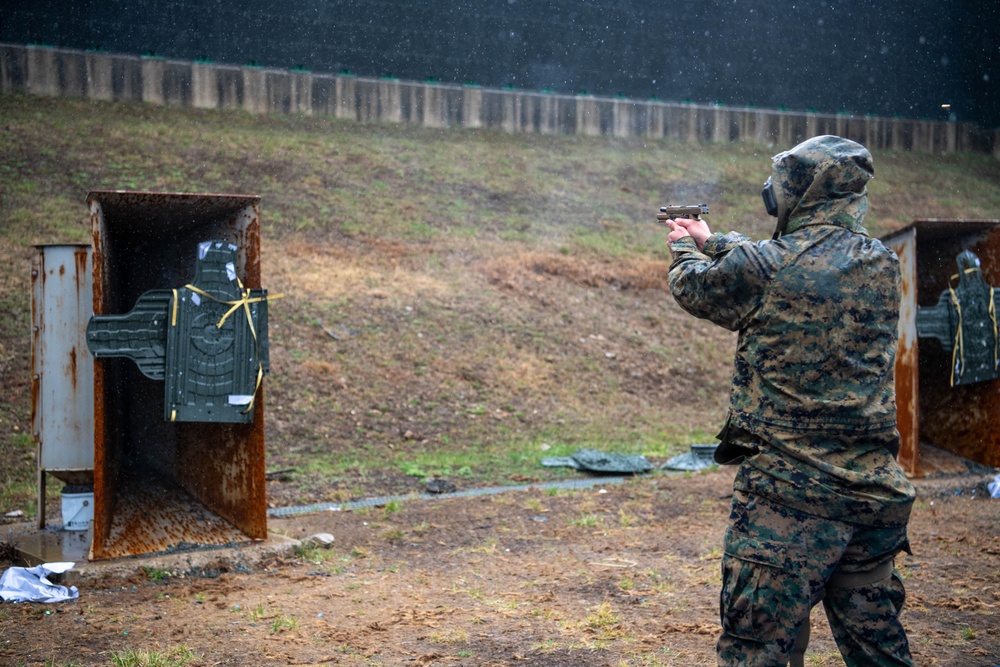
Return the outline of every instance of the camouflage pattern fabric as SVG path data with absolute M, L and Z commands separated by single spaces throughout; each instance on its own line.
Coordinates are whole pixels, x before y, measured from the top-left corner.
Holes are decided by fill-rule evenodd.
M 729 446 L 753 452 L 741 461 L 734 482 L 734 490 L 753 493 L 790 507 L 822 517 L 849 521 L 857 525 L 875 527 L 904 527 L 908 522 L 915 495 L 914 488 L 893 457 L 899 445 L 896 431 L 871 434 L 792 432 L 768 432 L 765 438 L 736 430 L 730 432 Z
M 670 244 L 675 258 L 669 273 L 669 289 L 680 306 L 693 315 L 741 333 L 735 363 L 731 415 L 736 425 L 756 434 L 760 426 L 799 430 L 892 430 L 895 425 L 893 370 L 900 292 L 898 257 L 878 240 L 869 238 L 861 223 L 868 204 L 865 183 L 872 175 L 871 158 L 859 144 L 834 137 L 819 137 L 775 157 L 772 178 L 778 197 L 779 227 L 786 231 L 776 240 L 754 243 L 740 234 L 712 234 L 701 253 L 690 236 Z
M 726 534 L 721 601 L 723 632 L 717 650 L 719 665 L 783 665 L 812 606 L 823 596 L 830 622 L 848 665 L 912 665 L 899 616 L 903 594 L 902 582 L 892 576 L 849 592 L 826 588 L 834 571 L 865 571 L 891 560 L 906 543 L 906 525 L 916 493 L 894 459 L 898 449 L 894 372 L 901 281 L 896 254 L 868 235 L 862 223 L 868 207 L 866 184 L 874 175 L 871 156 L 860 144 L 837 137 L 825 136 L 812 139 L 774 157 L 771 179 L 779 209 L 774 239 L 756 242 L 738 233 L 711 234 L 701 251 L 691 236 L 671 242 L 670 291 L 679 305 L 689 313 L 739 333 L 727 423 L 715 456 L 719 463 L 738 463 L 731 529 Z
M 856 523 L 872 526 L 906 525 L 915 492 L 893 458 L 896 448 L 894 366 L 900 297 L 900 272 L 895 254 L 864 231 L 863 216 L 867 208 L 866 182 L 874 175 L 870 155 L 858 143 L 823 135 L 775 156 L 771 179 L 778 194 L 779 229 L 784 229 L 778 239 L 756 242 L 736 233 L 711 235 L 700 252 L 691 236 L 670 243 L 674 258 L 669 275 L 670 291 L 687 312 L 739 333 L 726 432 L 752 435 L 744 448 L 733 437 L 723 437 L 715 459 L 723 464 L 746 457 L 738 488 L 829 518 L 850 518 Z
M 847 667 L 913 667 L 907 639 L 899 618 L 905 596 L 901 580 L 895 569 L 886 577 L 845 588 L 827 585 L 834 573 L 866 573 L 892 560 L 900 549 L 907 548 L 905 528 L 868 529 L 847 522 L 824 519 L 779 505 L 753 495 L 737 492 L 733 498 L 730 527 L 725 535 L 721 603 L 722 634 L 716 647 L 719 666 L 774 667 L 785 666 L 798 634 L 808 620 L 811 608 L 822 600 L 832 631 Z
M 867 236 L 867 232 L 862 225 L 868 206 L 866 184 L 874 175 L 872 157 L 867 149 L 855 142 L 831 135 L 824 135 L 806 141 L 788 151 L 775 155 L 772 159 L 772 182 L 775 186 L 775 196 L 778 206 L 777 235 L 791 233 L 809 224 L 833 224 Z

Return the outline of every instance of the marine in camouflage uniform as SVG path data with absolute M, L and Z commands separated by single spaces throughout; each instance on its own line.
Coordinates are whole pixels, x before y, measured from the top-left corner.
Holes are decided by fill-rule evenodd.
M 774 239 L 757 242 L 739 234 L 711 234 L 703 221 L 668 220 L 673 261 L 669 275 L 670 292 L 685 311 L 739 333 L 729 413 L 715 461 L 737 464 L 730 524 L 725 537 L 721 602 L 722 634 L 716 646 L 719 666 L 778 666 L 802 663 L 811 608 L 821 600 L 847 666 L 913 665 L 899 616 L 905 593 L 892 559 L 907 548 L 906 528 L 915 492 L 894 458 L 898 451 L 893 375 L 900 297 L 899 259 L 861 226 L 867 209 L 866 183 L 874 176 L 871 155 L 862 145 L 837 137 L 821 135 L 773 157 L 773 171 L 763 194 L 770 213 L 778 218 Z

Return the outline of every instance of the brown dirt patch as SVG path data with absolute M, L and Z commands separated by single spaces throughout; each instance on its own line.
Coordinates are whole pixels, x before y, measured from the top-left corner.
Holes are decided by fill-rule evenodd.
M 294 553 L 250 563 L 240 551 L 223 551 L 218 559 L 198 568 L 177 556 L 164 583 L 153 582 L 141 558 L 102 575 L 78 576 L 80 599 L 58 605 L 8 604 L 0 606 L 0 663 L 107 665 L 113 652 L 128 648 L 170 650 L 185 646 L 197 655 L 191 665 L 567 665 L 714 665 L 720 540 L 727 520 L 732 471 L 727 469 L 692 475 L 661 475 L 556 494 L 538 489 L 487 496 L 406 501 L 399 506 L 347 512 L 321 512 L 271 520 L 270 529 L 297 538 L 328 531 L 336 537 L 332 550 Z M 909 590 L 905 620 L 917 665 L 987 667 L 1000 663 L 1000 551 L 994 538 L 1000 503 L 982 497 L 984 478 L 965 475 L 917 481 L 920 495 L 910 528 L 915 553 L 899 561 Z M 814 634 L 807 665 L 842 665 L 820 610 L 814 611 Z

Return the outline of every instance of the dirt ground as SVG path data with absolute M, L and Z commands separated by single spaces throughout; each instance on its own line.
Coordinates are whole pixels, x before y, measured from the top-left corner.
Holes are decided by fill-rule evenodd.
M 75 601 L 56 604 L 0 604 L 0 665 L 109 665 L 115 652 L 154 650 L 190 665 L 532 665 L 544 666 L 713 665 L 717 631 L 720 546 L 730 503 L 731 468 L 704 472 L 675 475 L 662 473 L 575 490 L 530 489 L 483 496 L 418 499 L 355 511 L 323 511 L 270 519 L 270 531 L 302 540 L 320 532 L 335 536 L 331 549 L 290 548 L 276 553 L 242 549 L 122 561 L 106 568 L 92 567 L 72 576 L 81 593 Z M 909 595 L 904 618 L 917 666 L 991 667 L 1000 664 L 1000 544 L 996 543 L 1000 501 L 989 499 L 985 486 L 993 474 L 945 474 L 916 481 L 919 495 L 910 527 L 914 553 L 898 561 Z M 808 665 L 843 665 L 820 608 L 815 611 Z
M 733 194 L 760 182 L 747 165 L 756 148 L 701 147 L 709 166 L 680 170 L 659 150 L 620 145 L 446 133 L 290 118 L 280 133 L 270 119 L 43 98 L 4 97 L 6 147 L 17 176 L 2 192 L 10 230 L 0 240 L 0 381 L 6 390 L 0 400 L 0 549 L 18 539 L 14 526 L 33 516 L 37 447 L 31 436 L 30 244 L 91 238 L 85 192 L 93 188 L 262 194 L 262 280 L 275 299 L 269 325 L 271 374 L 266 381 L 267 502 L 276 508 L 414 492 L 426 476 L 446 475 L 465 488 L 563 478 L 535 468 L 541 449 L 612 444 L 665 457 L 716 432 L 726 413 L 735 335 L 685 314 L 664 292 L 668 257 L 643 249 L 653 242 L 649 197 L 719 202 L 713 218 L 749 232 Z M 335 537 L 331 549 L 252 546 L 82 565 L 67 578 L 81 590 L 79 600 L 60 604 L 0 604 L 0 666 L 110 666 L 123 651 L 160 651 L 163 665 L 595 665 L 658 667 L 714 664 L 721 541 L 728 513 L 731 469 L 688 475 L 655 475 L 573 491 L 531 490 L 462 498 L 413 499 L 363 510 L 298 514 L 268 521 L 273 533 L 300 539 L 323 532 Z M 997 529 L 1000 501 L 983 499 L 986 474 L 956 467 L 922 481 L 911 533 L 915 554 L 899 561 L 911 594 L 905 619 L 919 665 L 1000 666 Z M 941 192 L 991 192 L 995 167 L 956 156 L 940 171 L 918 155 L 883 155 L 884 190 L 876 203 L 876 224 L 904 224 L 914 216 L 992 218 L 991 200 L 973 197 L 958 210 Z M 809 665 L 841 665 L 821 611 L 817 609 Z M 49 494 L 49 516 L 57 516 L 58 497 Z

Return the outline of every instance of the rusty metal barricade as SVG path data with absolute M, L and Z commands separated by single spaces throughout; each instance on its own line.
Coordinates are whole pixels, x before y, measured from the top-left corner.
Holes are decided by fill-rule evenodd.
M 263 387 L 258 387 L 248 419 L 215 422 L 164 419 L 164 383 L 146 375 L 135 358 L 97 356 L 94 360 L 94 522 L 90 558 L 103 559 L 165 551 L 192 546 L 236 543 L 266 539 L 266 516 Z M 210 240 L 232 249 L 231 269 L 247 292 L 260 289 L 260 221 L 259 196 L 101 191 L 88 195 L 93 234 L 93 312 L 96 320 L 129 313 L 144 294 L 168 294 L 195 281 L 201 245 Z M 151 300 L 156 308 L 171 302 Z
M 899 429 L 901 438 L 899 462 L 909 476 L 923 476 L 919 455 L 920 443 L 925 442 L 987 466 L 1000 466 L 1000 380 L 996 379 L 1000 364 L 1000 339 L 993 305 L 999 298 L 989 286 L 1000 285 L 1000 220 L 961 220 L 921 219 L 881 239 L 899 255 L 902 277 L 902 298 L 895 374 Z M 978 291 L 977 301 L 970 298 Z

